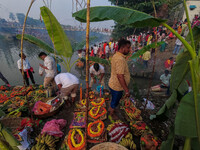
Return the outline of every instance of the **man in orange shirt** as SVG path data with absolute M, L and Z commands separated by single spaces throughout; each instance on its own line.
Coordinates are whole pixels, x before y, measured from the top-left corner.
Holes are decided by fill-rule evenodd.
M 113 55 L 111 63 L 111 76 L 109 80 L 109 87 L 111 92 L 112 98 L 110 106 L 110 114 L 114 119 L 117 118 L 114 113 L 115 110 L 119 102 L 122 97 L 123 93 L 124 90 L 125 92 L 125 96 L 128 97 L 130 96 L 130 91 L 129 93 L 128 85 L 130 81 L 130 73 L 128 67 L 127 60 L 126 62 L 126 57 L 129 53 L 131 49 L 131 45 L 130 41 L 123 39 L 118 42 L 118 44 L 119 50 Z

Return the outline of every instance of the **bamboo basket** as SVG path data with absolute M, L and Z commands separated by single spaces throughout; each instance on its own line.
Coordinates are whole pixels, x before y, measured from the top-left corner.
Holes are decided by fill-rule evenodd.
M 65 102 L 64 100 L 61 100 L 61 102 L 59 106 L 60 107 L 55 108 L 57 109 L 52 110 L 48 113 L 40 115 L 36 115 L 33 113 L 34 116 L 40 119 L 44 119 L 52 116 L 60 111 L 62 107 Z M 47 101 L 46 103 L 50 103 L 48 102 L 51 101 L 59 97 L 56 97 L 52 99 Z
M 0 119 L 0 123 L 1 123 L 7 128 L 9 128 L 13 131 L 17 129 L 19 126 L 20 128 L 21 122 L 25 117 L 19 117 L 17 118 L 6 118 Z
M 96 145 L 89 150 L 128 150 L 128 149 L 118 144 L 110 142 L 106 142 L 104 143 L 103 143 Z

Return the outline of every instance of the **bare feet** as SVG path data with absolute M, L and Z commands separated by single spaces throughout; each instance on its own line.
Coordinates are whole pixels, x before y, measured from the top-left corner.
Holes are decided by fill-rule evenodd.
M 110 107 L 109 109 L 109 113 L 113 120 L 118 120 L 118 118 L 115 114 L 115 109 L 114 109 Z

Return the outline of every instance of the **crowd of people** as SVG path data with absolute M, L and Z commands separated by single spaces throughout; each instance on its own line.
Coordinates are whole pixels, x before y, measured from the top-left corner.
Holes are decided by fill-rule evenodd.
M 108 84 L 112 97 L 109 111 L 112 116 L 116 119 L 115 113 L 115 109 L 118 105 L 121 98 L 124 92 L 126 97 L 130 97 L 130 92 L 128 86 L 130 79 L 130 74 L 127 62 L 127 56 L 141 50 L 143 47 L 152 43 L 157 39 L 160 41 L 165 41 L 160 48 L 160 52 L 164 52 L 168 40 L 175 38 L 173 34 L 164 27 L 161 26 L 148 31 L 144 31 L 138 34 L 134 34 L 125 38 L 123 38 L 116 42 L 116 41 L 111 40 L 108 42 L 103 42 L 98 44 L 94 44 L 90 49 L 90 57 L 97 57 L 105 59 L 110 59 L 112 56 L 111 63 L 111 75 Z M 44 83 L 43 82 L 44 88 L 50 88 L 58 94 L 60 94 L 63 99 L 69 102 L 69 98 L 72 103 L 75 99 L 76 95 L 79 85 L 79 79 L 74 75 L 70 73 L 61 73 L 60 67 L 56 65 L 55 59 L 43 52 L 38 55 L 44 62 L 44 64 L 39 64 L 39 73 L 42 77 L 44 71 L 45 72 Z M 154 91 L 163 89 L 167 89 L 166 95 L 167 94 L 169 95 L 170 78 L 171 76 L 170 72 L 175 63 L 174 57 L 171 57 L 164 62 L 165 71 L 160 77 L 160 84 L 150 88 Z M 33 75 L 34 71 L 29 62 L 25 54 L 19 54 L 20 59 L 17 62 L 18 68 L 20 72 L 24 74 L 24 78 L 26 82 L 26 85 L 29 85 L 29 77 L 31 80 L 32 84 L 35 84 L 34 76 Z M 101 85 L 105 87 L 105 83 L 104 79 L 105 71 L 104 66 L 98 63 L 94 63 L 89 69 L 91 78 L 89 87 L 92 89 L 93 83 L 97 82 Z M 188 31 L 186 21 L 175 23 L 172 27 L 184 38 Z M 147 51 L 139 58 L 143 60 L 144 68 L 148 68 L 148 62 L 151 58 L 151 56 L 155 51 L 155 49 L 151 49 L 150 51 Z M 175 42 L 175 47 L 173 51 L 173 54 L 177 55 L 182 45 L 181 41 L 177 39 Z M 11 85 L 9 83 L 0 71 L 0 78 L 5 82 L 7 86 Z M 81 59 L 85 54 L 85 50 L 79 50 L 78 55 Z M 198 24 L 199 17 L 195 16 L 192 26 L 194 26 L 194 24 Z M 23 71 L 21 61 L 23 58 Z

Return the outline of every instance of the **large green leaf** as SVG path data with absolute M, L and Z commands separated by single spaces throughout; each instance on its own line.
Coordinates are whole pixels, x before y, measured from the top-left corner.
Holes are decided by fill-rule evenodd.
M 200 41 L 200 35 L 199 37 L 200 33 L 200 27 L 196 26 L 192 29 L 194 40 L 194 42 L 197 43 Z M 189 33 L 186 38 L 187 41 L 191 41 L 191 36 Z
M 168 109 L 172 108 L 172 107 L 175 103 L 177 99 L 177 93 L 175 89 L 172 94 L 166 102 L 167 103 L 165 103 Z
M 170 127 L 170 130 L 167 140 L 162 142 L 160 150 L 173 150 L 174 139 L 175 139 L 174 127 Z
M 82 41 L 78 43 L 74 43 L 73 46 L 72 46 L 74 51 L 82 49 L 86 44 L 86 40 L 85 39 L 83 40 Z M 89 38 L 89 44 L 90 44 L 95 40 L 98 38 L 95 36 L 93 36 Z
M 16 147 L 20 145 L 20 144 L 17 140 L 12 134 L 10 131 L 8 131 L 0 122 L 0 137 L 2 137 L 5 141 L 9 143 L 9 144 L 12 148 L 14 150 L 20 150 Z
M 179 106 L 176 114 L 175 123 L 175 134 L 178 135 L 188 137 L 194 138 L 197 137 L 197 132 L 196 123 L 195 114 L 194 99 L 193 92 L 189 92 L 191 93 L 186 94 L 182 99 Z M 200 96 L 198 96 L 198 99 L 200 99 Z M 200 113 L 199 114 L 200 116 Z M 200 124 L 199 125 L 200 127 Z
M 175 65 L 174 66 L 172 70 L 172 73 L 170 81 L 170 90 L 172 91 L 176 89 L 180 86 L 181 83 L 184 79 L 186 75 L 189 71 L 189 66 L 188 62 L 191 58 L 191 57 L 188 51 L 187 51 L 185 52 L 184 52 L 177 56 Z
M 24 40 L 29 41 L 29 42 L 34 44 L 41 48 L 50 53 L 54 53 L 54 49 L 49 45 L 45 42 L 33 36 L 28 34 L 24 34 Z M 19 34 L 15 37 L 17 37 L 17 39 L 21 39 L 21 34 Z
M 156 43 L 153 43 L 149 45 L 145 46 L 141 49 L 132 55 L 129 59 L 133 59 L 137 58 L 142 55 L 147 51 L 153 48 L 156 48 L 165 43 L 164 41 L 160 41 L 162 42 L 158 42 L 156 46 Z
M 40 8 L 42 17 L 43 17 L 44 22 L 49 35 L 50 36 L 52 41 L 54 44 L 55 48 L 59 54 L 64 56 L 67 57 L 71 57 L 73 53 L 72 50 L 71 44 L 66 34 L 62 28 L 60 24 L 55 17 L 48 8 L 44 6 Z
M 198 138 L 192 138 L 191 141 L 191 146 L 192 150 L 200 150 L 200 144 L 198 140 Z
M 109 61 L 105 59 L 102 59 L 98 57 L 89 57 L 89 60 L 94 62 L 99 63 L 105 65 L 109 65 Z
M 166 22 L 166 20 L 159 19 L 155 18 L 152 16 L 142 12 L 127 8 L 114 6 L 99 6 L 95 7 L 91 7 L 90 10 L 90 22 L 95 22 L 109 20 L 113 20 L 118 23 L 124 25 L 131 25 L 137 27 L 152 27 L 159 26 L 162 22 Z M 76 18 L 75 19 L 81 22 L 86 22 L 86 13 L 87 13 L 86 9 L 84 9 L 74 13 L 72 16 Z
M 162 120 L 166 120 L 168 117 L 169 119 L 170 111 L 173 107 L 177 99 L 177 92 L 175 89 L 172 94 L 165 103 L 156 114 L 156 118 Z

